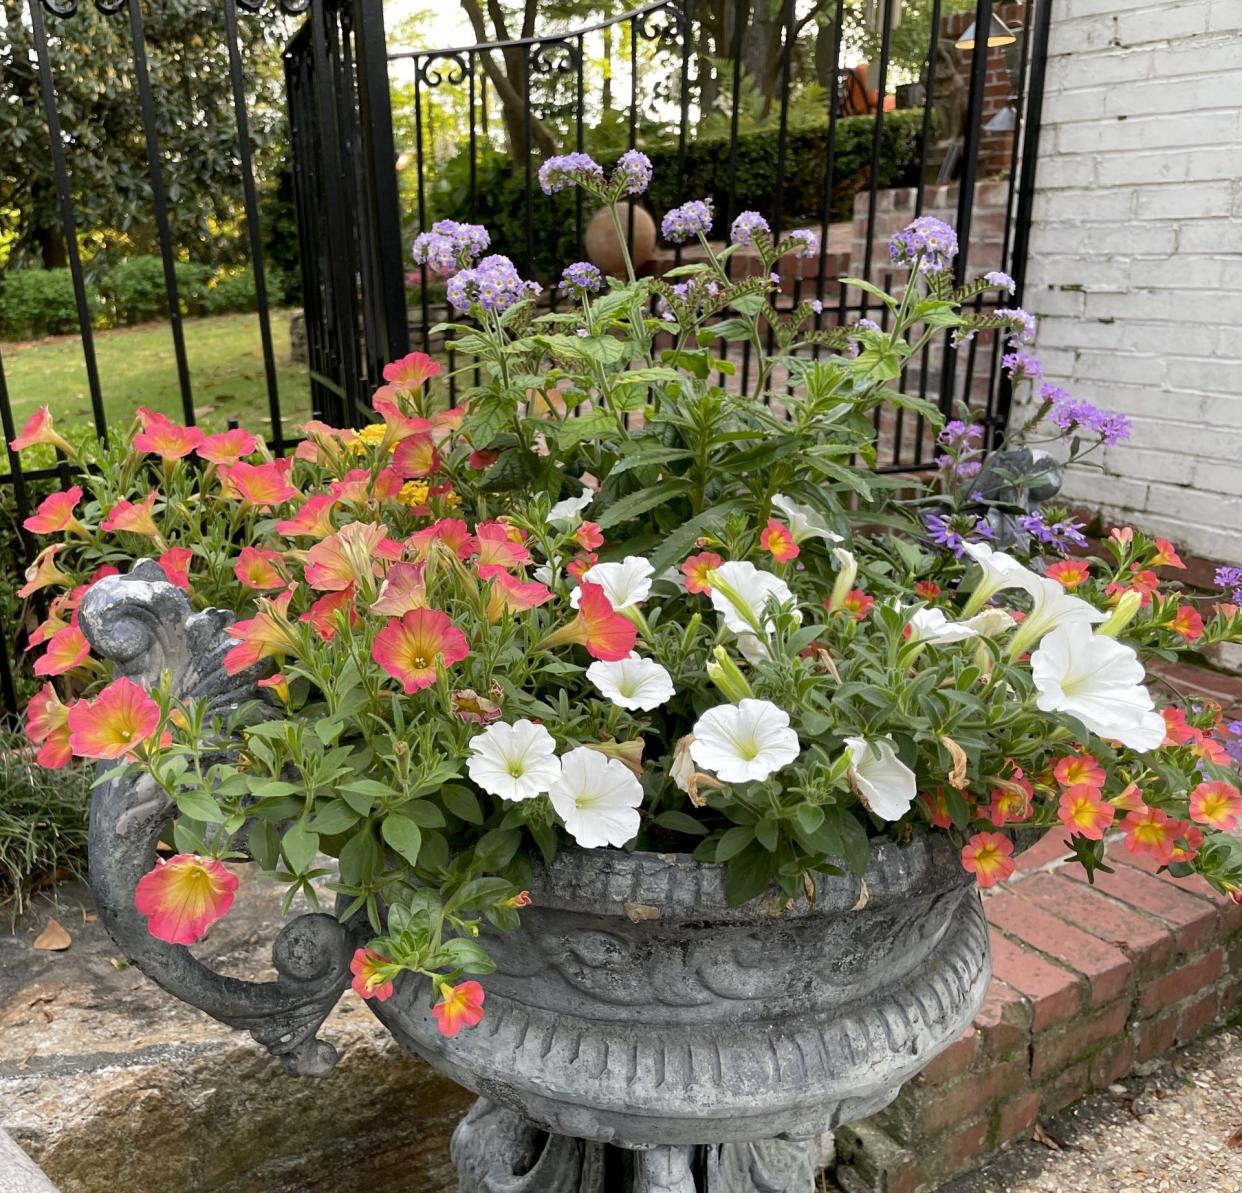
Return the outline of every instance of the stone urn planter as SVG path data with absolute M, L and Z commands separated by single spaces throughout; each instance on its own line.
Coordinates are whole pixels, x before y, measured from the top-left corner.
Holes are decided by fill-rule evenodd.
M 813 1136 L 876 1111 L 967 1026 L 981 1002 L 991 973 L 982 906 L 947 839 L 918 836 L 907 846 L 878 841 L 864 879 L 820 877 L 814 899 L 783 906 L 773 895 L 733 909 L 725 902 L 721 869 L 677 855 L 572 849 L 535 877 L 519 931 L 487 940 L 499 970 L 486 979 L 487 1013 L 479 1027 L 448 1039 L 437 1033 L 424 983 L 400 979 L 390 1001 L 368 1003 L 401 1045 L 481 1096 L 454 1136 L 453 1153 L 464 1193 L 813 1193 Z M 91 812 L 91 881 L 102 919 L 125 954 L 169 992 L 257 1038 L 295 1074 L 324 1075 L 336 1061 L 335 1049 L 315 1033 L 349 982 L 348 960 L 370 929 L 308 914 L 288 922 L 273 944 L 276 981 L 253 983 L 213 973 L 184 948 L 150 938 L 132 900 L 137 880 L 150 868 L 173 809 L 149 780 L 125 778 L 98 787 Z M 167 671 L 178 696 L 205 698 L 221 709 L 254 695 L 257 673 L 227 676 L 221 667 L 230 615 L 217 610 L 192 613 L 185 595 L 145 560 L 127 576 L 103 579 L 84 597 L 79 620 L 97 655 L 115 659 L 118 673 L 152 686 Z

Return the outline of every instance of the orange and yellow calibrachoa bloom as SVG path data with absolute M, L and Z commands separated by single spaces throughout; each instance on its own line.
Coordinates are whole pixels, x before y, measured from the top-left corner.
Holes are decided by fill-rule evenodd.
M 156 867 L 140 879 L 135 890 L 135 907 L 146 918 L 151 935 L 168 943 L 186 945 L 202 940 L 211 926 L 225 915 L 231 908 L 238 885 L 238 878 L 217 859 L 184 853 L 157 863 Z

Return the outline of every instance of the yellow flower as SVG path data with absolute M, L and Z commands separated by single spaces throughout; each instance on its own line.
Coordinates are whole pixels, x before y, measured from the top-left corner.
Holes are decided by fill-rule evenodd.
M 440 495 L 441 502 L 448 508 L 456 510 L 461 507 L 461 497 L 455 492 L 450 490 Z
M 424 504 L 428 499 L 429 487 L 425 482 L 417 481 L 407 481 L 400 490 L 398 497 L 401 502 L 412 507 Z
M 362 454 L 370 447 L 379 446 L 384 440 L 387 428 L 384 423 L 373 423 L 361 429 L 347 446 L 350 452 L 356 454 Z

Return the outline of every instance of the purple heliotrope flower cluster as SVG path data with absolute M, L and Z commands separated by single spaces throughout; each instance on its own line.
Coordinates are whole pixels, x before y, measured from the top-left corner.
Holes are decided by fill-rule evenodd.
M 789 239 L 794 243 L 794 247 L 790 250 L 795 257 L 809 258 L 818 254 L 820 246 L 820 238 L 817 232 L 809 228 L 796 229 L 789 233 Z
M 871 331 L 882 331 L 880 324 L 870 318 L 864 317 L 859 319 L 855 325 L 856 329 Z
M 1084 547 L 1088 545 L 1086 537 L 1081 533 L 1083 525 L 1068 519 L 1049 524 L 1038 511 L 1017 518 L 1017 526 L 1042 545 L 1064 554 L 1074 547 Z
M 990 271 L 984 275 L 984 280 L 989 286 L 1005 290 L 1008 294 L 1013 294 L 1016 290 L 1016 283 L 1010 275 L 1000 271 Z
M 645 192 L 651 181 L 653 169 L 650 159 L 640 151 L 632 149 L 623 154 L 619 158 L 610 178 L 610 188 L 624 194 L 637 195 Z
M 1051 403 L 1046 418 L 1066 433 L 1082 430 L 1099 435 L 1106 445 L 1113 446 L 1130 437 L 1132 430 L 1129 420 L 1124 414 L 1104 411 L 1085 400 L 1073 398 L 1065 388 L 1046 382 L 1039 390 L 1040 401 Z
M 696 277 L 671 287 L 674 295 L 682 302 L 693 308 L 701 307 L 709 300 L 715 298 L 720 292 L 720 286 L 713 280 Z M 675 318 L 674 313 L 662 295 L 657 302 L 657 314 L 662 318 Z
M 469 312 L 475 304 L 490 312 L 502 312 L 529 294 L 538 294 L 542 288 L 536 283 L 523 280 L 510 259 L 501 255 L 493 255 L 483 259 L 476 267 L 462 270 L 450 278 L 447 284 L 447 299 L 459 313 Z
M 1002 365 L 1009 374 L 1014 385 L 1023 380 L 1037 381 L 1042 375 L 1043 369 L 1042 362 L 1037 358 L 1020 350 L 1003 355 Z
M 1020 321 L 1021 326 L 1010 332 L 1009 341 L 1010 345 L 1028 345 L 1034 341 L 1037 329 L 1037 322 L 1035 316 L 1021 308 L 998 308 L 992 313 L 997 317 Z
M 710 197 L 699 200 L 691 200 L 666 213 L 661 224 L 661 230 L 665 239 L 671 243 L 681 243 L 696 235 L 706 235 L 710 230 L 713 217 Z
M 488 248 L 490 241 L 489 233 L 482 225 L 462 223 L 447 219 L 435 222 L 431 229 L 418 235 L 413 242 L 412 254 L 415 264 L 425 264 L 434 274 L 447 275 L 458 269 L 469 267 L 477 256 Z
M 1219 566 L 1216 571 L 1213 582 L 1220 588 L 1232 590 L 1231 597 L 1234 603 L 1242 604 L 1242 567 L 1232 566 Z
M 966 543 L 980 539 L 990 539 L 994 537 L 994 532 L 987 524 L 968 515 L 945 515 L 933 513 L 923 513 L 922 518 L 932 542 L 955 555 L 959 559 L 964 556 Z
M 604 180 L 603 168 L 589 155 L 580 151 L 568 154 L 551 157 L 541 165 L 538 174 L 540 186 L 545 194 L 551 195 L 574 185 L 587 185 L 597 189 L 602 188 Z
M 756 211 L 743 211 L 734 219 L 730 232 L 730 239 L 735 245 L 749 246 L 754 243 L 756 235 L 762 235 L 770 238 L 771 231 L 767 221 Z
M 598 293 L 602 287 L 603 278 L 601 271 L 593 264 L 583 261 L 579 261 L 568 266 L 564 269 L 561 280 L 561 287 L 572 289 L 580 293 Z
M 920 260 L 922 269 L 928 273 L 938 273 L 946 270 L 958 251 L 958 241 L 954 229 L 942 220 L 931 216 L 920 216 L 903 229 L 893 235 L 889 242 L 889 255 L 894 264 L 909 265 Z

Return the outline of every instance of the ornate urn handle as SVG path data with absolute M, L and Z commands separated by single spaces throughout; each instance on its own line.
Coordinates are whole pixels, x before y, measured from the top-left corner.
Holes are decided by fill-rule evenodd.
M 138 774 L 115 779 L 95 789 L 92 799 L 89 835 L 90 885 L 103 923 L 116 943 L 140 970 L 174 996 L 232 1027 L 247 1030 L 295 1075 L 324 1076 L 334 1068 L 338 1053 L 315 1034 L 349 982 L 349 963 L 354 947 L 348 929 L 331 915 L 306 914 L 287 923 L 272 945 L 276 981 L 251 982 L 219 974 L 196 959 L 186 947 L 154 939 L 133 903 L 136 884 L 155 864 L 157 843 L 176 809 L 149 776 Z M 234 618 L 219 608 L 193 613 L 185 593 L 167 581 L 162 569 L 151 560 L 141 560 L 124 576 L 106 577 L 91 587 L 81 603 L 79 621 L 95 655 L 114 660 L 116 672 L 150 689 L 168 671 L 176 697 L 206 699 L 213 710 L 223 712 L 256 694 L 260 673 L 256 667 L 230 677 L 221 662 L 232 641 L 224 632 Z

